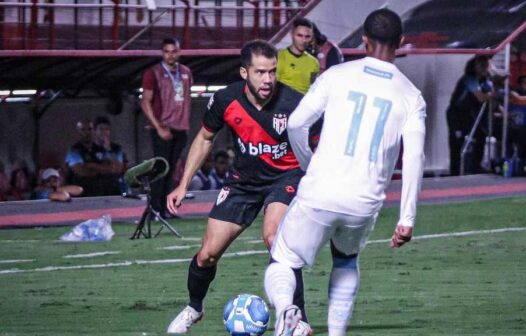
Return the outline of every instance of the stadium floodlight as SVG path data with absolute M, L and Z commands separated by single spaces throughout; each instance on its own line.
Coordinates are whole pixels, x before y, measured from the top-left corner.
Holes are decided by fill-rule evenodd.
M 144 0 L 148 9 L 152 11 L 157 9 L 156 3 L 155 0 Z

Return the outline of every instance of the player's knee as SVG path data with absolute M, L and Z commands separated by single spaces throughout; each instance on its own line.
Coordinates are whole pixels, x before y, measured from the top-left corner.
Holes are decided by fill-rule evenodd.
M 206 250 L 201 250 L 197 255 L 197 262 L 199 267 L 208 267 L 213 266 L 217 264 L 221 256 Z
M 275 233 L 264 233 L 263 235 L 263 239 L 266 246 L 268 250 L 270 250 L 272 246 L 275 237 Z

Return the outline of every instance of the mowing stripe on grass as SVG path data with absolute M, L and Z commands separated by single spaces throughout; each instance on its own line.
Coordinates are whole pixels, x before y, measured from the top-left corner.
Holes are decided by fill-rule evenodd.
M 192 258 L 186 258 L 182 259 L 172 259 L 150 260 L 143 260 L 127 261 L 115 263 L 102 264 L 86 265 L 64 266 L 51 266 L 40 268 L 23 270 L 19 269 L 12 269 L 0 270 L 0 275 L 5 274 L 9 274 L 31 272 L 45 272 L 65 270 L 90 269 L 127 266 L 149 264 L 172 264 L 177 263 L 190 262 Z M 526 231 L 526 227 L 513 227 L 509 228 L 471 231 L 425 235 L 413 237 L 414 240 L 419 240 L 440 238 L 447 237 L 472 236 L 471 235 L 498 233 Z M 228 253 L 224 253 L 223 258 L 254 255 L 263 254 L 267 254 L 268 250 L 253 250 L 249 251 L 243 251 Z M 373 240 L 368 242 L 369 244 L 380 243 L 386 243 L 390 241 L 390 239 L 384 239 L 380 240 Z

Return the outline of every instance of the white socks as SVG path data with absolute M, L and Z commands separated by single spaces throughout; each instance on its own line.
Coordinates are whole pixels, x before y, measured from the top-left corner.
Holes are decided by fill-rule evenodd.
M 277 262 L 273 262 L 266 268 L 264 284 L 266 293 L 271 303 L 275 306 L 277 317 L 282 310 L 292 304 L 294 292 L 296 287 L 296 281 L 294 273 L 291 268 Z
M 357 263 L 357 257 L 350 259 L 344 259 L 334 258 L 334 263 L 329 282 L 329 303 L 328 324 L 329 336 L 345 336 L 346 332 L 347 323 L 352 314 L 355 296 L 358 289 L 360 275 Z

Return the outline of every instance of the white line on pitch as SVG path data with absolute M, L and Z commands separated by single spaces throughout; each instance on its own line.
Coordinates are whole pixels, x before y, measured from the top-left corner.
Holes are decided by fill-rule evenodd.
M 27 270 L 15 269 L 0 270 L 0 275 L 5 274 L 9 274 L 31 272 L 46 272 L 63 270 L 90 269 L 127 266 L 146 264 L 170 264 L 187 262 L 191 261 L 191 257 L 184 259 L 173 259 L 151 260 L 145 260 L 127 261 L 115 263 L 87 265 L 65 266 L 50 266 L 42 268 L 30 269 Z M 415 240 L 432 239 L 437 238 L 467 236 L 481 234 L 487 234 L 509 232 L 513 232 L 526 231 L 526 227 L 514 227 L 508 228 L 486 230 L 459 232 L 425 235 L 412 237 Z M 228 253 L 225 253 L 223 257 L 232 257 L 265 254 L 269 252 L 265 250 L 253 250 L 251 251 L 244 251 Z M 390 241 L 390 239 L 368 241 L 369 244 L 380 243 L 385 243 Z
M 160 250 L 184 250 L 193 248 L 202 246 L 200 244 L 196 244 L 194 245 L 177 245 L 162 247 L 156 249 Z
M 454 237 L 467 236 L 479 234 L 486 234 L 508 232 L 513 232 L 526 231 L 526 227 L 514 227 L 516 228 L 511 228 L 493 229 L 473 231 L 458 232 L 435 234 L 425 235 L 412 237 L 412 240 L 420 240 L 440 238 L 447 237 Z M 381 240 L 372 240 L 367 242 L 367 244 L 383 243 L 390 242 L 392 239 L 383 239 Z
M 12 260 L 0 260 L 0 264 L 17 263 L 32 262 L 36 260 L 34 259 L 14 259 Z
M 89 258 L 101 256 L 110 255 L 120 254 L 122 252 L 118 251 L 106 251 L 102 252 L 98 252 L 85 254 L 67 255 L 62 257 L 63 258 L 69 259 L 76 258 Z

